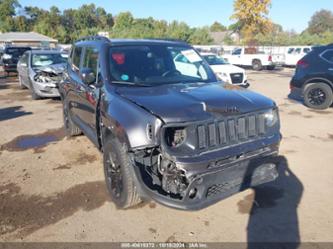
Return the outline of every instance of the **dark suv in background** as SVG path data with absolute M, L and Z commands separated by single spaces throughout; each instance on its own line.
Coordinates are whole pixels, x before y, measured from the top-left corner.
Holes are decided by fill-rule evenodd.
M 9 46 L 4 49 L 3 54 L 1 58 L 1 63 L 5 72 L 8 74 L 11 72 L 17 72 L 17 64 L 20 58 L 27 50 L 31 50 L 31 48 L 29 47 L 19 47 Z
M 326 46 L 316 47 L 309 53 L 298 62 L 295 73 L 290 83 L 291 97 L 304 100 L 305 105 L 311 108 L 318 109 L 325 109 L 331 106 L 333 102 L 333 44 Z
M 180 41 L 146 40 L 111 40 L 101 37 L 88 37 L 76 42 L 73 46 L 69 60 L 66 77 L 60 85 L 59 90 L 63 104 L 64 123 L 67 135 L 72 136 L 83 132 L 103 153 L 104 169 L 106 184 L 113 200 L 118 207 L 126 208 L 151 198 L 158 202 L 175 208 L 186 209 L 199 209 L 219 201 L 246 188 L 274 180 L 278 175 L 276 167 L 279 144 L 281 139 L 278 109 L 273 101 L 263 96 L 236 86 L 217 81 L 215 75 L 205 60 L 188 44 Z M 187 66 L 177 64 L 176 59 L 180 54 L 189 61 Z

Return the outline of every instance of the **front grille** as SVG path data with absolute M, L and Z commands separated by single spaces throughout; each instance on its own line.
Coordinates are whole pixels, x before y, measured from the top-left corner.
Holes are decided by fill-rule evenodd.
M 263 114 L 252 114 L 247 116 L 235 117 L 231 117 L 227 119 L 213 122 L 206 124 L 200 124 L 197 128 L 197 142 L 198 140 L 197 148 L 202 149 L 200 150 L 216 147 L 221 147 L 226 145 L 230 145 L 242 142 L 256 138 L 256 137 L 264 135 L 266 131 L 265 119 Z
M 243 73 L 231 73 L 230 75 L 232 83 L 234 84 L 238 84 L 243 83 L 243 79 L 244 77 Z

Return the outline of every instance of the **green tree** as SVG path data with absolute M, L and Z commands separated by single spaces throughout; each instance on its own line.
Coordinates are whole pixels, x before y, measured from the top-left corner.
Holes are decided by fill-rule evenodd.
M 322 9 L 324 10 L 317 11 L 312 17 L 309 23 L 308 29 L 307 29 L 310 34 L 319 34 L 323 33 L 327 31 L 333 31 L 333 15 L 332 11 L 326 10 Z
M 5 32 L 11 31 L 15 31 L 16 30 L 15 23 L 14 19 L 13 19 L 16 13 L 16 8 L 20 7 L 20 5 L 18 1 L 16 0 L 0 0 L 0 31 Z
M 227 29 L 225 26 L 220 23 L 216 21 L 210 26 L 210 31 L 213 32 L 215 32 L 226 31 Z
M 209 28 L 207 27 L 203 27 L 205 28 L 196 28 L 192 29 L 192 32 L 188 40 L 191 44 L 204 45 L 210 44 L 213 40 L 209 33 Z

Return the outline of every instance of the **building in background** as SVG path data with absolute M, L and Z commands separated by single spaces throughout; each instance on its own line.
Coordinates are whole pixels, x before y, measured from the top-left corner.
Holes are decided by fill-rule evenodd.
M 40 34 L 35 32 L 9 32 L 7 33 L 0 33 L 0 46 L 4 47 L 4 46 L 8 45 L 17 46 L 27 46 L 35 48 L 42 47 L 56 48 L 57 46 L 58 40 Z

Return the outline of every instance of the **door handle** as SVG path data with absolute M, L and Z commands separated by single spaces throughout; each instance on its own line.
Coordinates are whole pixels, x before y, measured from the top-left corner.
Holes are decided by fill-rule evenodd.
M 327 70 L 332 71 L 333 71 L 333 68 L 330 68 Z

